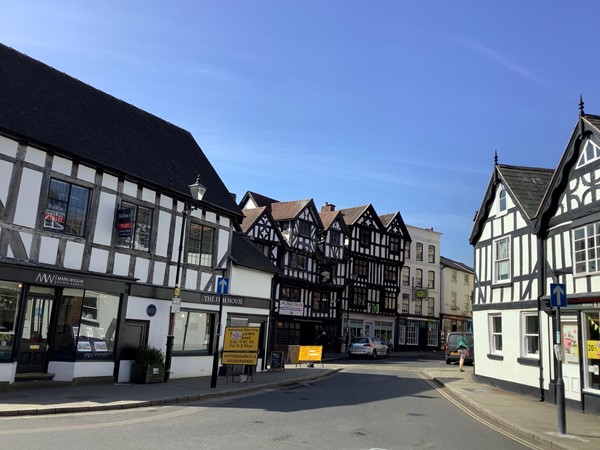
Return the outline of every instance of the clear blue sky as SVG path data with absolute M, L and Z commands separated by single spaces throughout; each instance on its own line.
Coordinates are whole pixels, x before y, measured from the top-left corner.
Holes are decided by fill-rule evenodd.
M 596 48 L 600 1 L 447 1 L 353 0 L 301 1 L 263 0 L 231 1 L 12 1 L 0 0 L 0 41 L 85 82 L 192 132 L 230 190 L 241 197 L 248 189 L 283 201 L 313 198 L 318 208 L 326 201 L 344 208 L 372 203 L 379 215 L 399 211 L 407 224 L 442 231 L 442 255 L 472 265 L 473 252 L 467 239 L 492 171 L 495 149 L 502 164 L 555 168 L 577 120 L 579 95 L 583 95 L 587 113 L 600 114 L 599 65 Z

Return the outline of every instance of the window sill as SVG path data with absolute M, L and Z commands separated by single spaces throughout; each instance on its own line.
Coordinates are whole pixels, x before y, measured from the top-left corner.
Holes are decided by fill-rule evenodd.
M 539 367 L 539 359 L 531 357 L 521 357 L 517 358 L 517 363 L 522 365 L 529 366 Z
M 504 360 L 504 356 L 499 354 L 488 354 L 487 357 L 488 359 L 493 360 L 502 361 Z
M 492 289 L 496 288 L 500 288 L 511 287 L 513 283 L 511 282 L 513 281 L 508 281 L 504 282 L 494 282 L 491 287 Z

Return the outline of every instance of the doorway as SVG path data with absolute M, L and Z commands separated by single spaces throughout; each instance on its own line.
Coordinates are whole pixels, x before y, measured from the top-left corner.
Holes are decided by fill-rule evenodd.
M 53 309 L 55 298 L 55 290 L 52 288 L 36 287 L 31 287 L 27 296 L 23 311 L 22 327 L 18 343 L 17 373 L 45 373 L 47 369 L 50 348 L 49 341 L 53 316 Z

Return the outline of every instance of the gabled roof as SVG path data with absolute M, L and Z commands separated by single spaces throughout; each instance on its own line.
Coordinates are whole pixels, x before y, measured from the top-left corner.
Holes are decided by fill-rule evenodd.
M 380 228 L 385 228 L 374 208 L 371 204 L 361 206 L 348 208 L 340 210 L 344 218 L 344 221 L 347 226 L 351 226 L 355 224 L 355 222 L 369 210 L 370 210 L 375 220 Z
M 240 228 L 243 233 L 247 233 L 247 232 L 256 222 L 267 209 L 266 207 L 261 207 L 259 208 L 255 208 L 243 210 L 244 216 L 241 225 L 240 223 Z
M 320 213 L 320 217 L 324 230 L 327 231 L 332 225 L 338 219 L 342 228 L 342 232 L 345 233 L 347 232 L 347 228 L 342 215 L 341 211 L 326 211 Z
M 269 204 L 279 202 L 276 200 L 257 193 L 251 191 L 247 191 L 240 203 L 240 207 L 245 207 L 250 199 L 257 207 L 262 207 L 270 205 Z
M 440 257 L 440 262 L 442 266 L 442 268 L 445 267 L 443 266 L 448 267 L 465 272 L 469 272 L 469 273 L 473 274 L 474 272 L 473 268 L 470 267 L 463 263 L 455 261 L 445 257 L 441 256 Z
M 125 102 L 107 94 L 0 43 L 0 133 L 20 141 L 102 169 L 113 174 L 136 178 L 145 184 L 183 199 L 192 199 L 188 187 L 199 176 L 200 182 L 208 188 L 203 200 L 226 215 L 241 217 L 241 212 L 220 178 L 189 132 Z
M 272 264 L 270 260 L 262 254 L 254 244 L 246 237 L 242 234 L 234 231 L 232 239 L 232 243 L 231 256 L 234 264 L 256 270 L 269 273 L 278 274 L 283 274 L 276 266 Z
M 491 207 L 494 201 L 496 188 L 499 183 L 503 184 L 523 214 L 523 218 L 528 221 L 533 231 L 534 221 L 554 173 L 553 169 L 536 168 L 495 164 L 493 172 L 480 207 L 476 214 L 472 231 L 469 240 L 473 246 L 478 240 L 488 216 Z
M 275 221 L 296 220 L 305 208 L 309 208 L 312 212 L 317 225 L 318 226 L 322 226 L 322 225 L 319 213 L 312 199 L 303 200 L 284 202 L 278 202 L 270 204 L 270 211 Z
M 399 211 L 398 212 L 386 214 L 379 216 L 382 223 L 385 228 L 388 229 L 396 219 L 398 221 L 402 234 L 406 240 L 412 242 L 412 239 L 409 232 L 407 227 Z
M 537 215 L 538 209 L 549 185 L 552 177 L 554 173 L 554 169 L 548 169 L 502 165 L 499 164 L 496 166 L 501 178 L 505 181 L 505 185 L 509 188 L 512 193 L 514 198 L 530 220 L 533 220 Z
M 586 114 L 580 113 L 579 119 L 576 125 L 551 181 L 539 208 L 538 219 L 535 225 L 536 234 L 548 228 L 549 222 L 556 211 L 561 197 L 566 190 L 570 179 L 570 174 L 576 165 L 580 157 L 582 149 L 582 145 L 588 137 L 594 134 L 600 138 L 600 116 Z

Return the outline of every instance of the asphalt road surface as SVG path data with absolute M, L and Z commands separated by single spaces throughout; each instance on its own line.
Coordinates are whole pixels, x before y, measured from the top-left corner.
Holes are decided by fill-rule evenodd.
M 539 443 L 533 444 L 496 427 L 466 410 L 428 380 L 421 377 L 417 371 L 419 363 L 407 364 L 392 360 L 343 363 L 344 370 L 335 375 L 313 382 L 241 396 L 181 405 L 118 411 L 47 416 L 6 418 L 0 419 L 0 449 L 52 449 L 61 448 L 95 450 L 120 449 L 293 449 L 474 449 L 491 448 L 504 449 L 542 448 Z M 438 361 L 425 364 L 444 364 Z

